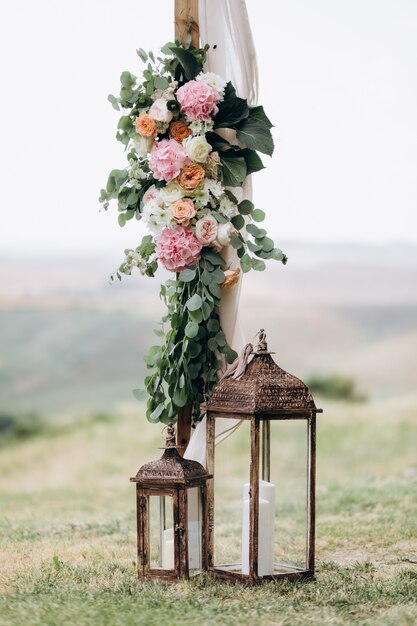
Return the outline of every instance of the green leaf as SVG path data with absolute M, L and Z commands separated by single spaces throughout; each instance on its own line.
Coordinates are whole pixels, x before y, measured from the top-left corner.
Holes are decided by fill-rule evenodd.
M 255 224 L 247 224 L 246 227 L 246 231 L 250 234 L 256 238 L 261 238 L 265 236 L 267 232 L 263 229 L 258 228 Z
M 118 111 L 120 110 L 120 106 L 119 105 L 118 100 L 114 95 L 110 94 L 109 94 L 107 98 L 110 103 L 111 103 L 113 108 Z
M 257 172 L 265 168 L 261 159 L 256 151 L 247 148 L 239 151 L 239 155 L 244 157 L 246 162 L 247 170 L 247 175 Z
M 176 47 L 176 44 L 172 42 L 168 42 L 168 43 L 164 45 L 161 49 L 161 52 L 166 55 L 172 55 L 172 49 Z
M 236 97 L 236 92 L 234 87 L 231 82 L 228 82 L 225 88 L 224 96 L 224 100 L 228 100 L 228 99 Z
M 187 395 L 186 390 L 185 388 L 179 389 L 181 388 L 177 388 L 174 393 L 173 396 L 173 401 L 178 407 L 182 407 L 186 405 L 187 403 Z
M 232 246 L 234 249 L 238 249 L 242 247 L 243 245 L 242 241 L 241 240 L 238 236 L 233 236 L 235 237 L 232 237 L 230 242 Z
M 249 116 L 253 119 L 258 121 L 268 128 L 269 129 L 273 127 L 273 125 L 270 121 L 268 117 L 266 115 L 264 110 L 262 106 L 256 106 L 254 107 L 250 107 L 249 112 Z
M 138 401 L 142 401 L 146 399 L 147 394 L 145 390 L 143 389 L 133 389 L 132 392 L 134 396 Z
M 144 49 L 140 48 L 136 50 L 136 52 L 140 58 L 144 63 L 147 62 L 148 59 L 148 55 Z
M 252 258 L 251 262 L 252 268 L 253 269 L 257 271 L 264 271 L 266 267 L 265 262 L 261 260 L 253 258 Z
M 217 349 L 217 343 L 216 338 L 210 338 L 208 341 L 208 346 L 209 350 L 214 351 Z
M 118 222 L 119 226 L 124 227 L 126 223 L 126 217 L 125 213 L 120 213 L 118 216 Z
M 199 74 L 202 69 L 202 65 L 198 62 L 195 56 L 190 52 L 180 47 L 175 47 L 171 48 L 172 54 L 178 59 L 184 71 L 185 76 L 188 80 L 192 80 Z
M 271 251 L 270 258 L 275 260 L 280 261 L 285 265 L 286 264 L 288 259 L 287 256 L 279 249 L 275 248 Z
M 274 150 L 274 146 L 272 136 L 270 130 L 256 120 L 249 118 L 239 123 L 237 127 L 237 139 L 242 143 L 246 145 L 249 149 L 256 150 L 271 156 Z
M 257 244 L 261 245 L 264 252 L 270 252 L 274 249 L 274 244 L 273 240 L 267 237 L 263 237 L 255 240 Z
M 226 344 L 226 338 L 223 331 L 219 331 L 216 336 L 216 339 L 217 343 L 220 347 L 224 347 Z
M 154 423 L 158 422 L 160 417 L 162 414 L 164 410 L 164 404 L 160 403 L 150 415 L 148 419 L 149 419 L 150 422 Z
M 190 317 L 192 321 L 196 322 L 197 324 L 201 323 L 202 319 L 202 311 L 200 309 L 193 311 L 189 311 L 189 317 Z
M 220 268 L 221 267 L 217 267 L 211 274 L 212 278 L 214 282 L 219 284 L 223 283 L 224 279 L 225 278 L 224 273 Z
M 196 275 L 196 270 L 194 269 L 187 268 L 179 273 L 179 280 L 183 282 L 190 282 L 195 279 Z
M 243 217 L 240 215 L 238 215 L 233 218 L 232 219 L 231 221 L 233 225 L 237 230 L 241 230 L 245 225 L 245 221 Z
M 219 110 L 214 119 L 214 128 L 231 128 L 240 121 L 247 118 L 249 114 L 249 109 L 246 100 L 238 97 L 225 100 L 218 105 Z
M 204 248 L 202 254 L 204 259 L 207 259 L 213 265 L 222 265 L 224 264 L 224 260 L 221 256 L 221 255 L 216 252 L 212 250 Z
M 130 117 L 131 116 L 122 116 L 120 119 L 117 127 L 122 130 L 124 131 L 128 131 L 129 130 L 133 127 L 133 123 Z
M 244 200 L 238 204 L 238 209 L 240 214 L 243 215 L 247 215 L 251 214 L 254 209 L 254 204 L 250 201 L 248 200 Z
M 220 157 L 222 168 L 222 180 L 225 185 L 233 187 L 240 187 L 243 183 L 247 174 L 247 169 L 245 159 L 241 157 L 232 156 L 232 152 L 228 151 L 227 153 L 220 153 Z
M 207 326 L 208 330 L 213 333 L 216 332 L 216 333 L 219 331 L 220 327 L 219 321 L 217 319 L 213 318 L 208 321 Z
M 136 77 L 128 71 L 123 71 L 120 77 L 120 81 L 123 87 L 129 89 L 134 85 L 136 81 Z
M 192 321 L 188 322 L 185 328 L 185 334 L 188 338 L 192 339 L 196 337 L 198 333 L 199 327 L 198 323 L 194 322 L 195 321 Z
M 156 89 L 159 89 L 163 90 L 167 89 L 168 85 L 169 85 L 168 81 L 165 77 L 161 76 L 156 76 L 154 79 L 154 85 Z
M 186 306 L 190 311 L 194 311 L 200 309 L 202 305 L 202 299 L 200 295 L 196 294 L 194 294 L 191 298 L 187 300 L 186 305 Z
M 202 305 L 202 312 L 203 318 L 204 320 L 208 320 L 210 317 L 213 307 L 214 306 L 211 306 L 209 302 L 205 301 L 204 301 Z
M 257 222 L 262 222 L 265 218 L 265 212 L 259 209 L 255 209 L 252 213 L 252 219 Z
M 251 270 L 252 266 L 251 262 L 251 258 L 249 255 L 245 254 L 241 259 L 240 261 L 241 267 L 243 272 L 246 273 Z
M 194 342 L 190 342 L 189 345 L 188 349 L 188 353 L 191 358 L 193 358 L 197 357 L 200 353 L 202 349 L 202 345 L 199 343 Z

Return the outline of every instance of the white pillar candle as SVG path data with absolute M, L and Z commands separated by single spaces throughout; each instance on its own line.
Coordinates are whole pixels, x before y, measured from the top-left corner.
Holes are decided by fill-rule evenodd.
M 193 488 L 188 491 L 188 540 L 189 562 L 189 566 L 190 570 L 197 570 L 201 569 L 201 516 L 200 493 L 199 488 Z
M 174 569 L 174 532 L 172 527 L 168 529 L 164 530 L 163 536 L 162 553 L 162 569 L 169 570 Z
M 275 485 L 266 481 L 261 480 L 259 483 L 259 510 L 258 543 L 258 576 L 270 575 L 274 573 L 274 528 L 275 506 Z M 250 515 L 250 501 L 249 492 L 250 486 L 247 482 L 243 487 L 243 506 L 242 529 L 242 573 L 248 575 L 249 573 L 249 537 Z

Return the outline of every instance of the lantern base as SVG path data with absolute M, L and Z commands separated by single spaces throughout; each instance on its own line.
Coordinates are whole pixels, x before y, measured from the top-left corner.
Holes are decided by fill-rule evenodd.
M 315 580 L 314 570 L 306 570 L 285 564 L 274 563 L 274 574 L 262 576 L 252 576 L 241 573 L 242 565 L 239 563 L 234 564 L 220 565 L 209 569 L 209 574 L 216 578 L 232 582 L 239 582 L 248 585 L 254 585 L 281 579 L 290 580 L 295 580 L 304 579 Z

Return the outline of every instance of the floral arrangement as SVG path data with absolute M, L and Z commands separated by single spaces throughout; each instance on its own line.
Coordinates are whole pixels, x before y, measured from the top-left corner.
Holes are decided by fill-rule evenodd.
M 265 270 L 264 259 L 274 259 L 286 263 L 285 256 L 258 224 L 266 215 L 248 200 L 238 201 L 231 189 L 241 187 L 246 177 L 264 167 L 258 152 L 272 155 L 274 147 L 270 130 L 272 126 L 262 106 L 249 107 L 246 100 L 237 96 L 234 87 L 219 76 L 203 70 L 208 47 L 197 49 L 187 45 L 183 47 L 177 43 L 166 44 L 158 57 L 141 49 L 137 53 L 146 66 L 140 80 L 129 72 L 122 72 L 120 97 L 108 96 L 115 110 L 123 109 L 116 137 L 126 147 L 128 167 L 111 171 L 105 189 L 101 190 L 100 200 L 106 210 L 111 200 L 117 200 L 120 226 L 133 219 L 142 220 L 150 232 L 135 249 L 126 250 L 124 260 L 115 275 L 119 278 L 137 268 L 142 275 L 153 276 L 160 264 L 174 275 L 161 286 L 161 295 L 168 309 L 156 334 L 164 339 L 163 344 L 152 346 L 145 360 L 151 372 L 144 380 L 148 394 L 147 417 L 152 422 L 175 420 L 179 408 L 192 403 L 194 418 L 199 419 L 199 406 L 216 382 L 220 358 L 232 362 L 237 355 L 228 344 L 220 326 L 218 310 L 223 289 L 228 289 L 238 281 L 240 272 Z M 222 252 L 229 245 L 235 247 L 241 267 L 226 267 Z M 237 142 L 231 142 L 222 135 L 222 129 L 232 129 Z

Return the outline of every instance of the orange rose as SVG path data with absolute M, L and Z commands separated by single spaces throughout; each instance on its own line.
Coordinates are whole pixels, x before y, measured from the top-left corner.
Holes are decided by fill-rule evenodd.
M 173 122 L 172 122 L 169 129 L 170 137 L 174 139 L 180 143 L 185 139 L 193 133 L 188 126 L 183 121 L 178 120 Z
M 143 136 L 148 137 L 154 136 L 156 133 L 156 121 L 146 113 L 142 112 L 135 120 L 135 125 L 137 133 Z
M 184 225 L 188 225 L 190 219 L 195 216 L 196 213 L 193 201 L 190 199 L 180 199 L 171 204 L 171 211 L 173 219 L 178 223 Z
M 183 189 L 187 191 L 192 191 L 196 189 L 201 183 L 204 179 L 205 175 L 205 172 L 202 166 L 195 164 L 191 165 L 187 165 L 182 169 L 178 178 L 178 182 Z
M 238 268 L 234 270 L 228 270 L 224 271 L 225 278 L 221 286 L 222 287 L 226 289 L 230 288 L 231 287 L 236 284 L 239 280 L 240 273 L 240 269 Z

